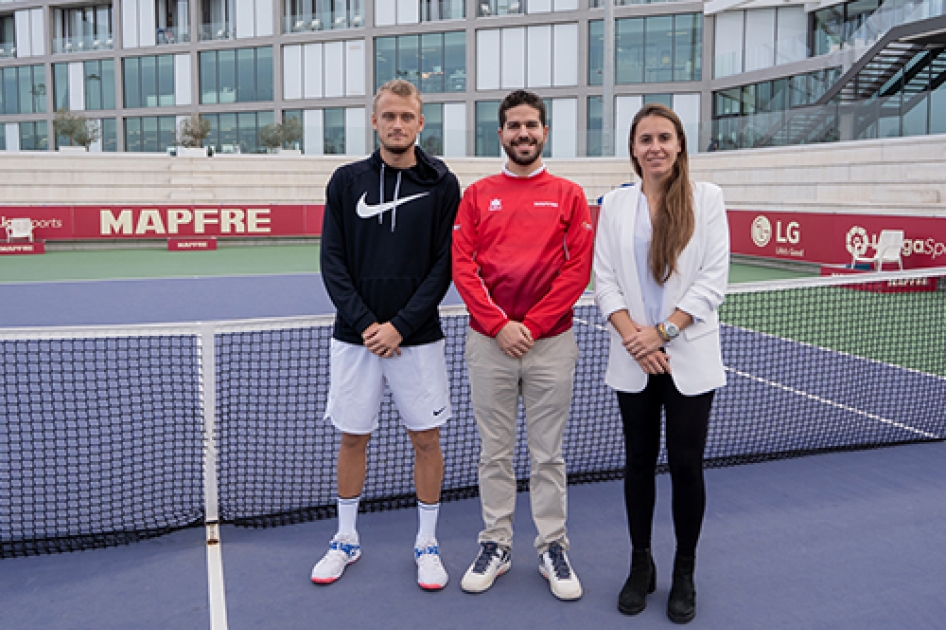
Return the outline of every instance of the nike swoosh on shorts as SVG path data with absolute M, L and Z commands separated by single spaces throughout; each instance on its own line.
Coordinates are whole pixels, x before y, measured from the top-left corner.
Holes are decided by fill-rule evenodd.
M 367 193 L 363 193 L 357 204 L 356 209 L 358 216 L 365 219 L 377 216 L 388 210 L 392 210 L 398 206 L 430 194 L 428 191 L 399 199 L 374 205 L 370 205 L 365 202 Z

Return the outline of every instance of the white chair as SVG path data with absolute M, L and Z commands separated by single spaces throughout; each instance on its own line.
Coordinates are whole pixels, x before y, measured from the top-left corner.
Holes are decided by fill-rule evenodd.
M 7 220 L 5 228 L 8 242 L 15 238 L 24 238 L 33 243 L 33 232 L 31 219 L 27 218 L 12 218 Z
M 856 250 L 853 255 L 852 267 L 856 267 L 858 262 L 863 262 L 872 263 L 876 271 L 881 271 L 884 263 L 898 263 L 899 269 L 903 269 L 901 254 L 904 238 L 904 230 L 882 230 L 875 248 L 875 252 L 873 256 L 866 256 L 864 252 Z

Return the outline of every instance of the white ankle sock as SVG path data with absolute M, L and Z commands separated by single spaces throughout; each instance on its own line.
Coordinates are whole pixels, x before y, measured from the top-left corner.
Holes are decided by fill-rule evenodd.
M 416 543 L 418 544 L 425 543 L 431 540 L 436 540 L 436 529 L 439 512 L 440 503 L 428 504 L 418 501 L 418 511 L 419 525 Z
M 338 534 L 357 539 L 356 521 L 360 499 L 360 494 L 358 497 L 347 499 L 337 498 L 338 516 Z

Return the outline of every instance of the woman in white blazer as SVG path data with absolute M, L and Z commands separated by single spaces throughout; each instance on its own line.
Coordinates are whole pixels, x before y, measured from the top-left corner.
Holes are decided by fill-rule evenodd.
M 729 236 L 722 191 L 714 184 L 690 182 L 685 134 L 679 118 L 664 105 L 648 104 L 633 119 L 629 141 L 633 168 L 641 179 L 641 186 L 616 189 L 604 197 L 598 225 L 595 249 L 595 297 L 602 314 L 610 323 L 611 337 L 606 383 L 616 390 L 624 428 L 626 453 L 624 493 L 632 551 L 630 574 L 619 595 L 618 609 L 631 616 L 645 610 L 647 594 L 655 591 L 656 569 L 651 553 L 651 536 L 655 499 L 655 470 L 660 447 L 662 407 L 666 417 L 666 439 L 673 497 L 672 508 L 677 549 L 667 612 L 673 622 L 686 623 L 695 617 L 695 590 L 693 582 L 695 555 L 705 509 L 703 457 L 710 410 L 715 390 L 726 382 L 720 351 L 718 310 L 726 291 L 729 262 Z

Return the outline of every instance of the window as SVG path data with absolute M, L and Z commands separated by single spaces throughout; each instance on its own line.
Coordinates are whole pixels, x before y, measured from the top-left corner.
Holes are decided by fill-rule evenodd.
M 115 109 L 115 93 L 114 60 L 110 59 L 89 61 L 84 62 L 85 110 L 92 110 Z M 173 69 L 171 70 L 171 86 L 164 86 L 165 90 L 170 89 L 173 98 Z
M 360 28 L 364 26 L 364 8 L 365 0 L 285 0 L 284 7 L 283 32 L 300 32 L 339 29 Z
M 695 13 L 674 16 L 674 23 L 671 38 L 673 49 L 673 81 L 679 81 L 699 80 L 701 76 L 702 48 L 702 14 Z
M 175 105 L 174 84 L 174 60 L 172 55 L 163 55 L 159 56 L 133 57 L 123 59 L 125 81 L 124 90 L 124 102 L 126 108 L 171 106 Z
M 475 145 L 475 155 L 479 157 L 492 157 L 501 156 L 501 147 L 498 135 L 499 121 L 498 117 L 499 101 L 478 101 L 476 105 L 475 114 L 476 118 L 475 125 L 476 134 Z
M 235 0 L 201 0 L 201 20 L 200 41 L 231 39 L 234 35 L 235 21 Z
M 46 95 L 45 68 L 41 64 L 32 66 L 9 67 L 2 69 L 2 96 L 0 96 L 0 113 L 9 114 L 46 113 Z
M 303 150 L 305 143 L 305 130 L 303 110 L 285 110 L 283 113 L 283 120 L 284 124 L 291 119 L 297 121 L 299 128 L 303 130 L 303 135 L 297 140 L 291 143 L 289 147 L 291 149 Z
M 15 57 L 16 53 L 15 30 L 15 21 L 13 15 L 0 16 L 0 58 L 6 58 Z
M 333 154 L 342 155 L 346 153 L 345 122 L 345 110 L 342 108 L 331 108 L 323 110 L 323 126 L 324 136 L 323 153 L 327 155 Z
M 55 9 L 55 36 L 53 40 L 53 53 L 61 53 L 84 52 L 95 50 L 105 50 L 114 48 L 113 36 L 112 9 L 111 4 L 100 4 L 64 9 Z
M 424 128 L 420 136 L 420 146 L 428 153 L 432 155 L 442 156 L 444 144 L 443 115 L 443 104 L 439 103 L 428 103 L 423 105 Z
M 117 131 L 117 121 L 113 118 L 109 118 L 101 120 L 101 139 L 103 152 L 118 152 Z
M 643 18 L 615 20 L 615 84 L 621 84 L 640 83 L 644 81 L 644 58 L 645 46 Z
M 189 12 L 189 0 L 164 0 L 155 4 L 156 45 L 181 43 L 190 41 Z
M 273 99 L 273 59 L 271 47 L 200 52 L 200 82 L 201 104 L 207 104 L 262 101 Z
M 54 86 L 54 111 L 59 111 L 69 109 L 70 105 L 69 97 L 68 64 L 53 64 Z
M 388 81 L 396 78 L 405 79 L 416 85 L 424 93 L 463 92 L 466 88 L 465 55 L 466 51 L 465 32 L 436 33 L 376 38 L 375 43 L 375 65 L 376 89 Z
M 432 21 L 458 19 L 463 19 L 465 16 L 465 0 L 421 0 L 421 21 Z
M 590 157 L 603 155 L 602 137 L 603 131 L 603 99 L 599 96 L 589 97 L 587 105 L 587 145 L 586 154 Z
M 603 85 L 604 60 L 604 22 L 599 20 L 589 22 L 589 52 L 588 85 Z
M 165 152 L 168 147 L 176 146 L 176 118 L 172 116 L 149 116 L 147 117 L 138 117 L 126 118 L 124 122 L 125 140 L 125 152 Z
M 637 18 L 627 18 L 615 20 L 615 84 L 630 84 L 650 82 L 660 82 L 699 81 L 702 75 L 702 14 L 695 13 Z M 601 85 L 603 79 L 604 21 L 597 20 L 589 22 L 589 85 Z
M 47 122 L 43 121 L 37 122 L 23 122 L 19 123 L 20 142 L 20 150 L 48 150 Z
M 223 153 L 265 153 L 266 149 L 260 146 L 258 137 L 260 128 L 274 124 L 275 117 L 273 111 L 258 111 L 256 112 L 222 113 L 218 114 L 202 114 L 203 118 L 209 121 L 211 125 L 211 131 L 204 143 L 205 146 L 213 146 L 216 151 Z
M 824 55 L 839 49 L 842 41 L 843 15 L 843 5 L 830 7 L 812 13 L 812 27 L 810 31 L 812 39 L 812 56 Z
M 479 17 L 484 17 L 508 15 L 512 15 L 524 13 L 524 8 L 525 0 L 477 0 L 477 13 Z

